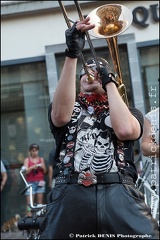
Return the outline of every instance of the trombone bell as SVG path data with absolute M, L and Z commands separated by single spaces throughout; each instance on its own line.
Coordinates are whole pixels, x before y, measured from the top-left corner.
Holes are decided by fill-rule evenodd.
M 132 12 L 126 7 L 122 5 L 116 4 L 106 4 L 95 9 L 88 15 L 90 18 L 90 23 L 95 24 L 95 28 L 89 30 L 90 35 L 94 37 L 101 38 L 110 38 L 118 35 L 122 33 L 127 30 L 127 29 L 131 24 L 133 19 Z
M 118 90 L 122 98 L 128 107 L 128 105 L 129 105 L 127 97 L 126 89 L 124 83 L 123 85 L 119 56 L 117 41 L 117 35 L 119 35 L 125 31 L 127 30 L 127 29 L 131 24 L 133 19 L 132 12 L 126 7 L 122 5 L 116 4 L 106 4 L 95 9 L 88 15 L 90 18 L 90 22 L 96 26 L 93 29 L 89 30 L 90 35 L 97 38 L 105 38 L 108 44 L 109 51 L 111 56 L 114 68 L 118 78 Z

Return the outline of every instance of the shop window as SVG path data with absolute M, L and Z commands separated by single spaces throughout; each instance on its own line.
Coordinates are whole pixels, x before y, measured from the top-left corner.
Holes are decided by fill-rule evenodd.
M 24 186 L 23 180 L 20 177 L 19 171 L 25 159 L 29 154 L 28 148 L 31 143 L 37 143 L 40 147 L 39 155 L 45 159 L 47 164 L 49 153 L 54 144 L 53 136 L 51 134 L 48 122 L 48 107 L 50 102 L 49 97 L 48 85 L 45 62 L 34 62 L 32 63 L 20 64 L 2 67 L 1 70 L 1 157 L 8 170 L 9 175 L 12 177 L 12 181 L 10 182 L 9 186 L 4 189 L 3 196 L 4 198 L 1 207 L 2 212 L 1 217 L 1 223 L 17 214 L 24 215 L 26 208 L 26 201 L 25 196 L 21 196 L 20 193 Z M 47 174 L 46 179 L 47 181 Z
M 144 91 L 144 95 L 145 103 L 144 101 L 146 112 L 149 112 L 150 110 L 159 106 L 159 84 L 158 80 L 159 76 L 159 47 L 157 46 L 151 46 L 149 47 L 144 47 L 139 49 L 140 56 L 140 60 L 142 77 L 143 87 Z

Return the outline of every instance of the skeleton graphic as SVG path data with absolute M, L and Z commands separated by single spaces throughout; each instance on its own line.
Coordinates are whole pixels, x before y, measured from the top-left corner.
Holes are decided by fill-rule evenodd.
M 91 167 L 94 171 L 98 172 L 109 171 L 111 170 L 114 158 L 114 149 L 113 144 L 111 141 L 110 134 L 107 130 L 107 128 L 105 132 L 96 128 L 92 129 L 89 129 L 84 131 L 82 130 L 78 133 L 77 139 L 76 152 L 79 154 L 75 154 L 76 163 L 75 166 L 78 167 L 77 171 L 81 171 L 86 168 Z

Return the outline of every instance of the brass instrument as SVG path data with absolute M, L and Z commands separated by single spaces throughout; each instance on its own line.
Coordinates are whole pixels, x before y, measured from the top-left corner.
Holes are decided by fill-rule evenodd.
M 97 67 L 97 70 L 99 70 L 99 65 L 89 34 L 94 37 L 97 38 L 102 38 L 106 39 L 113 64 L 115 72 L 116 79 L 118 83 L 118 90 L 122 98 L 128 107 L 129 104 L 126 92 L 126 88 L 122 80 L 122 76 L 120 64 L 118 47 L 117 40 L 117 36 L 126 31 L 129 26 L 131 25 L 132 21 L 133 18 L 132 13 L 128 8 L 122 5 L 118 4 L 107 4 L 99 7 L 95 9 L 89 14 L 88 15 L 90 18 L 90 23 L 95 24 L 95 28 L 86 32 L 86 36 Z M 78 1 L 74 1 L 81 21 L 82 20 L 83 20 L 82 12 L 78 3 Z M 71 21 L 67 16 L 66 12 L 66 10 L 64 14 L 64 8 L 62 11 L 66 20 L 66 22 L 70 20 Z M 87 74 L 90 74 L 84 62 L 83 64 Z M 60 0 L 59 3 L 61 8 L 62 8 L 62 4 Z M 82 63 L 84 60 L 84 58 L 82 54 Z M 92 78 L 88 81 L 92 82 Z
M 90 18 L 90 23 L 95 24 L 95 28 L 89 31 L 92 36 L 99 38 L 105 38 L 107 42 L 109 50 L 112 60 L 115 72 L 116 72 L 116 79 L 118 83 L 118 89 L 121 96 L 124 101 L 127 105 L 128 106 L 129 105 L 127 96 L 126 92 L 126 88 L 122 80 L 122 76 L 120 64 L 118 48 L 117 39 L 117 35 L 119 35 L 125 31 L 126 31 L 129 26 L 131 25 L 133 17 L 132 18 L 132 13 L 127 7 L 117 4 L 109 4 L 101 6 L 95 9 L 88 15 Z

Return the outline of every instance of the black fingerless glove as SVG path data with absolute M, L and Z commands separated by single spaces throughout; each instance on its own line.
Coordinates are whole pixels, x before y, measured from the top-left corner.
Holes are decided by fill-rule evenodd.
M 66 38 L 66 42 L 68 49 L 65 50 L 65 54 L 67 57 L 74 58 L 78 58 L 85 45 L 85 33 L 81 33 L 81 31 L 78 31 L 76 28 L 76 21 L 73 26 L 72 27 L 72 28 L 66 30 L 65 34 Z
M 116 86 L 117 88 L 118 86 L 118 84 L 113 73 L 109 73 L 107 67 L 105 66 L 101 66 L 100 64 L 100 71 L 99 69 L 100 75 L 100 77 L 102 81 L 102 87 L 104 90 L 105 92 L 106 90 L 106 84 L 111 83 L 109 82 L 113 82 Z

